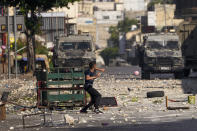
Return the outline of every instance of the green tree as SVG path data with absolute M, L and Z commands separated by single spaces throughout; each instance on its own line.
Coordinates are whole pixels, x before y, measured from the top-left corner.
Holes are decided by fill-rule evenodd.
M 118 27 L 119 32 L 122 33 L 127 33 L 131 30 L 131 26 L 133 25 L 137 25 L 138 23 L 139 22 L 135 19 L 130 19 L 126 17 L 124 20 L 119 22 L 117 27 Z
M 48 49 L 40 43 L 41 42 L 36 41 L 36 47 L 38 48 L 35 49 L 35 53 L 38 54 L 43 54 L 48 55 Z
M 117 26 L 112 26 L 109 28 L 109 32 L 111 35 L 109 40 L 114 43 L 112 44 L 116 47 L 118 47 L 119 41 L 119 32 Z
M 117 58 L 115 57 L 119 56 L 119 51 L 118 47 L 114 47 L 112 48 L 107 48 L 103 50 L 100 54 L 104 60 L 105 64 L 105 65 L 109 65 L 109 60 L 112 59 Z
M 28 69 L 34 71 L 35 69 L 35 48 L 36 50 L 35 34 L 39 34 L 40 32 L 40 24 L 41 26 L 40 17 L 37 15 L 41 12 L 47 11 L 52 9 L 54 7 L 64 7 L 62 6 L 68 7 L 68 4 L 80 0 L 0 0 L 1 5 L 4 6 L 14 6 L 14 7 L 18 6 L 23 14 L 25 18 L 25 21 L 26 29 L 25 33 L 27 37 L 27 47 L 28 65 Z

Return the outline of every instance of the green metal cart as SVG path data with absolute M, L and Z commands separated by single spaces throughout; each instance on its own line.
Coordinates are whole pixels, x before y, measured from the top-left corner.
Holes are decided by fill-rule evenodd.
M 50 107 L 48 108 L 59 107 L 73 107 L 82 106 L 86 104 L 86 95 L 85 91 L 83 87 L 85 82 L 84 68 L 79 68 L 73 67 L 75 68 L 58 68 L 50 69 L 50 71 L 46 71 L 40 70 L 41 71 L 36 71 L 37 83 L 37 97 L 38 107 L 40 108 L 45 107 L 43 108 Z

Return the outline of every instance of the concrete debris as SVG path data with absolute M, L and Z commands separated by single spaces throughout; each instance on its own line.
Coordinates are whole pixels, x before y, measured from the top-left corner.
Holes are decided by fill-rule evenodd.
M 126 123 L 128 120 L 128 118 L 123 119 L 125 120 Z
M 10 130 L 14 130 L 14 127 L 10 127 Z
M 71 116 L 67 114 L 64 116 L 65 123 L 69 124 L 70 125 L 74 125 L 75 119 Z
M 108 126 L 110 124 L 108 123 L 101 123 L 102 126 Z
M 79 123 L 84 123 L 82 124 L 86 123 L 88 123 L 86 122 L 88 121 L 83 118 L 82 117 L 79 121 Z
M 113 117 L 111 117 L 110 120 L 114 121 L 116 119 Z
M 132 123 L 136 123 L 138 121 L 134 120 L 131 120 Z

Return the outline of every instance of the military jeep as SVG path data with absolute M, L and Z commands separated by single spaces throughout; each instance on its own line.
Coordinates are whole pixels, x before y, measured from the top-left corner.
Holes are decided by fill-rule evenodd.
M 183 71 L 184 67 L 184 60 L 182 56 L 181 45 L 179 39 L 179 37 L 175 34 L 170 33 L 168 34 L 152 34 L 145 37 L 143 45 L 139 47 L 139 52 L 140 62 L 139 64 L 142 70 L 142 79 L 150 79 L 150 74 L 157 73 L 174 73 L 175 78 L 182 78 L 184 75 Z
M 89 62 L 92 61 L 96 61 L 95 51 L 94 53 L 95 48 L 92 41 L 92 37 L 88 35 L 71 35 L 67 36 L 63 36 L 56 38 L 56 41 L 53 54 L 53 65 L 56 67 L 88 67 Z

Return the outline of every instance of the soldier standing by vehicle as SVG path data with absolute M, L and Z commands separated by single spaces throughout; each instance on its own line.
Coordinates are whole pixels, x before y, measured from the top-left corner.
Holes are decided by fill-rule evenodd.
M 100 72 L 98 73 L 95 72 L 98 71 L 104 72 L 105 70 L 106 69 L 101 69 L 96 67 L 96 62 L 90 62 L 89 65 L 89 69 L 85 71 L 85 83 L 84 87 L 85 91 L 86 91 L 90 94 L 91 98 L 91 100 L 89 104 L 82 108 L 83 109 L 79 111 L 82 113 L 87 113 L 87 109 L 93 105 L 94 105 L 95 109 L 94 108 L 94 112 L 98 114 L 101 113 L 102 113 L 99 109 L 99 105 L 101 97 L 101 95 L 97 90 L 93 88 L 93 83 L 96 78 L 100 77 L 101 73 Z

